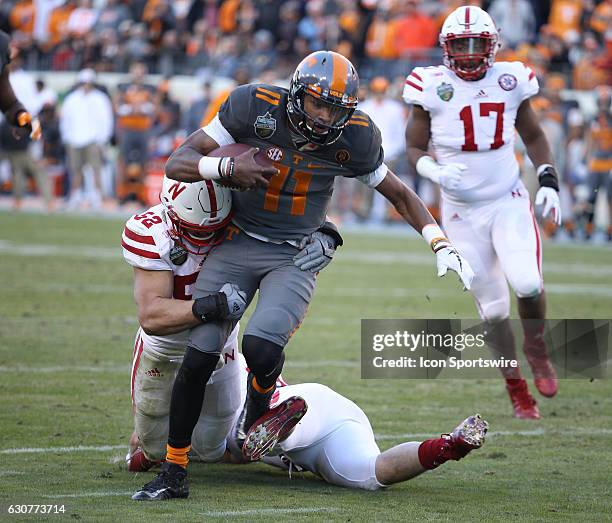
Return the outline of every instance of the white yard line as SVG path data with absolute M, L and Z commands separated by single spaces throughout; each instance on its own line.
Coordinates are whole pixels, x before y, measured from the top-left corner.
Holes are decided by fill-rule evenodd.
M 73 372 L 109 373 L 119 373 L 124 374 L 130 372 L 130 365 L 104 366 L 40 366 L 32 367 L 22 365 L 13 367 L 5 366 L 0 366 L 0 373 L 26 373 L 41 374 Z
M 565 431 L 547 430 L 542 428 L 529 430 L 505 431 L 491 431 L 487 433 L 487 438 L 492 437 L 512 437 L 516 436 L 529 437 L 538 437 L 564 434 L 571 435 L 586 435 L 603 436 L 612 435 L 612 429 L 600 428 L 594 428 L 583 427 L 579 428 L 574 428 L 569 431 Z M 403 434 L 375 434 L 375 438 L 380 441 L 389 440 L 397 440 L 404 441 L 413 439 L 426 438 L 432 437 L 432 433 L 405 433 Z
M 91 446 L 78 446 L 58 447 L 38 448 L 34 447 L 1 449 L 0 454 L 20 454 L 43 453 L 63 453 L 86 452 L 107 452 L 121 449 L 125 449 L 129 448 L 127 443 L 124 445 L 113 445 Z
M 73 245 L 39 244 L 23 244 L 0 239 L 0 252 L 16 256 L 60 257 L 81 258 L 114 259 L 121 258 L 121 250 L 118 243 L 116 247 L 104 247 Z M 433 266 L 433 257 L 428 254 L 418 254 L 387 251 L 365 252 L 353 250 L 339 250 L 335 263 L 353 262 L 377 265 L 408 265 Z M 606 264 L 562 263 L 544 261 L 544 269 L 545 273 L 566 275 L 571 274 L 583 276 L 612 276 L 612 267 Z
M 312 507 L 310 508 L 289 508 L 285 509 L 279 508 L 257 509 L 234 511 L 208 511 L 199 514 L 201 515 L 211 517 L 233 517 L 250 516 L 269 515 L 273 516 L 285 514 L 303 514 L 329 512 L 336 512 L 341 509 L 328 507 Z
M 42 495 L 43 498 L 50 499 L 76 498 L 102 497 L 132 496 L 133 492 L 127 491 L 122 492 L 107 492 L 71 493 L 67 494 L 47 495 Z
M 577 427 L 570 430 L 563 431 L 540 428 L 528 430 L 489 431 L 486 437 L 536 437 L 560 435 L 565 435 L 569 436 L 578 435 L 582 435 L 605 436 L 612 435 L 612 429 L 589 427 Z M 13 448 L 0 450 L 0 454 L 56 453 L 95 452 L 107 452 L 119 450 L 127 450 L 128 444 L 123 445 L 80 446 L 66 447 L 30 448 Z M 432 437 L 433 433 L 404 433 L 400 434 L 375 434 L 375 438 L 380 441 L 391 440 L 407 440 Z

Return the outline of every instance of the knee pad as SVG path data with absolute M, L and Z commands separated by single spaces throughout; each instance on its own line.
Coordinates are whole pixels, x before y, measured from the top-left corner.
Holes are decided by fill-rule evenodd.
M 510 304 L 508 299 L 498 299 L 500 300 L 490 301 L 482 303 L 478 302 L 478 308 L 482 319 L 493 323 L 501 321 L 509 317 L 510 311 Z
M 219 358 L 219 354 L 212 354 L 203 352 L 195 348 L 188 346 L 185 353 L 182 364 L 176 376 L 176 381 L 183 384 L 190 384 L 196 382 L 204 387 L 218 364 Z
M 281 374 L 285 358 L 283 350 L 283 347 L 267 340 L 251 335 L 244 335 L 242 341 L 242 352 L 249 368 L 256 378 L 258 383 L 261 387 L 268 388 L 275 384 L 277 377 Z
M 517 284 L 512 283 L 513 290 L 518 298 L 534 298 L 538 296 L 542 291 L 542 281 L 538 273 L 538 276 L 527 277 L 527 275 L 519 282 L 515 283 Z

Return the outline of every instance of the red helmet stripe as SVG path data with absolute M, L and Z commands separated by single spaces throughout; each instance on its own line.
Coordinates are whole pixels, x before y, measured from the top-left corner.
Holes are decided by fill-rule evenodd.
M 213 184 L 211 180 L 205 180 L 206 185 L 208 190 L 209 197 L 211 208 L 211 213 L 210 218 L 216 218 L 217 214 L 217 203 L 215 190 Z
M 332 53 L 332 79 L 330 89 L 340 93 L 344 93 L 346 89 L 348 76 L 349 73 L 347 60 L 336 53 Z
M 465 25 L 469 26 L 471 22 L 470 21 L 470 7 L 468 7 L 466 8 L 465 17 Z

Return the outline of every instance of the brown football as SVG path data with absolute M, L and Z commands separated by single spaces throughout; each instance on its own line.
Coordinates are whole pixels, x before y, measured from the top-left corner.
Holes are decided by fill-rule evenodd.
M 216 157 L 233 157 L 238 156 L 253 147 L 249 145 L 238 143 L 228 145 L 222 146 L 208 153 L 207 156 Z M 267 157 L 266 150 L 260 150 L 254 157 L 256 162 L 261 166 L 269 166 L 273 165 L 272 161 Z M 234 190 L 246 190 L 236 186 L 231 181 L 215 180 L 221 185 Z

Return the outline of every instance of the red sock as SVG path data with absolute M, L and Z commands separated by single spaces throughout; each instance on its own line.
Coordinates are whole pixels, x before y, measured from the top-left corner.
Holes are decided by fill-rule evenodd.
M 425 469 L 430 470 L 434 469 L 446 461 L 441 455 L 446 440 L 444 438 L 428 439 L 421 443 L 418 450 L 418 455 L 420 463 Z
M 517 379 L 511 378 L 506 378 L 505 380 L 508 388 L 512 389 L 519 388 L 523 385 L 524 381 L 522 377 Z

